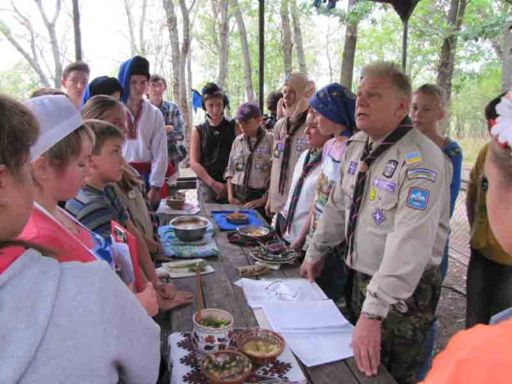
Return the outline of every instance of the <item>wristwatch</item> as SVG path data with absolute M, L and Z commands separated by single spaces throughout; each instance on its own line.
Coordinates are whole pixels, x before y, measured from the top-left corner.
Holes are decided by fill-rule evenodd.
M 384 317 L 377 315 L 366 312 L 365 313 L 364 311 L 360 313 L 368 320 L 374 320 L 382 322 L 384 319 Z

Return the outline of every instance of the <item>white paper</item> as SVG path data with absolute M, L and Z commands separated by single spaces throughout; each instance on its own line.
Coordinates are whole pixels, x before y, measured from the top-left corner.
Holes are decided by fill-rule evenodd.
M 332 362 L 341 360 L 352 357 L 353 353 L 351 345 L 352 339 L 352 327 L 349 323 L 343 329 L 336 332 L 322 333 L 315 332 L 308 335 L 294 333 L 280 332 L 288 345 L 305 366 L 310 367 L 325 364 Z
M 319 301 L 299 301 L 277 302 L 268 302 L 263 304 L 263 309 L 273 329 L 279 332 L 298 332 L 303 331 L 307 332 L 314 331 L 337 331 L 349 323 L 340 312 L 332 300 L 321 300 Z
M 196 214 L 200 212 L 200 208 L 197 205 L 185 202 L 183 210 L 175 210 L 170 208 L 167 204 L 165 199 L 162 199 L 156 211 L 156 214 L 177 215 L 192 215 Z
M 257 308 L 262 307 L 264 303 L 270 302 L 303 301 L 327 300 L 327 296 L 316 283 L 310 283 L 305 279 L 268 279 L 256 280 L 244 278 L 234 283 L 242 288 L 248 304 L 252 308 Z
M 279 333 L 284 337 L 287 344 L 298 358 L 308 367 L 330 363 L 352 357 L 353 353 L 351 345 L 352 339 L 353 326 L 345 320 L 336 327 L 319 329 L 311 326 L 308 331 L 292 330 L 277 330 L 271 325 L 276 322 L 274 317 L 271 321 L 266 315 L 264 308 L 254 309 L 254 313 L 260 327 L 274 330 Z M 281 306 L 303 304 L 296 302 L 289 303 L 280 303 Z M 286 309 L 282 308 L 281 315 L 285 315 Z M 285 328 L 290 328 L 286 324 Z M 312 308 L 308 311 L 312 312 Z M 304 317 L 304 314 L 299 315 Z

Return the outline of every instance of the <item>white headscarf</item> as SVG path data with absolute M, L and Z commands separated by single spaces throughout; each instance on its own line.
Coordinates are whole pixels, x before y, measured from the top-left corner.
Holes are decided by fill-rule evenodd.
M 287 85 L 295 91 L 296 95 L 296 100 L 294 105 L 285 109 L 287 117 L 288 116 L 292 122 L 302 113 L 308 110 L 309 106 L 309 98 L 314 94 L 315 90 L 315 83 L 307 78 L 307 76 L 303 74 L 298 72 L 294 72 L 289 75 L 284 84 L 283 87 Z M 279 102 L 281 104 L 281 108 L 285 98 L 281 98 Z

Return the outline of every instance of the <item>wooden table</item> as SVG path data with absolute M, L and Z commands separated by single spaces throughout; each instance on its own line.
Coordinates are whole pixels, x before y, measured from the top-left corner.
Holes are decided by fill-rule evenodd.
M 235 327 L 251 327 L 258 326 L 252 310 L 247 304 L 242 290 L 233 284 L 239 277 L 236 267 L 253 264 L 253 260 L 248 253 L 248 249 L 229 243 L 225 232 L 221 232 L 215 227 L 215 238 L 221 254 L 218 258 L 211 258 L 207 260 L 215 269 L 215 273 L 202 276 L 203 306 L 225 309 L 233 315 L 235 320 Z M 309 382 L 317 384 L 331 384 L 338 383 L 349 384 L 356 383 L 381 384 L 396 383 L 382 365 L 376 377 L 368 378 L 357 369 L 354 358 L 341 361 L 310 368 L 302 367 L 305 375 Z M 161 317 L 158 322 L 162 325 L 162 334 L 164 342 L 164 350 L 168 351 L 166 343 L 167 337 L 171 332 L 192 330 L 192 316 L 195 310 L 194 306 L 188 306 L 170 312 L 170 323 Z M 279 271 L 272 271 L 273 277 L 298 277 L 298 265 L 292 266 L 282 266 Z M 211 212 L 217 210 L 227 210 L 235 208 L 234 206 L 217 204 L 206 204 L 203 208 L 203 215 L 211 218 Z M 196 294 L 196 291 L 193 278 L 185 278 L 174 281 L 178 288 L 188 290 Z

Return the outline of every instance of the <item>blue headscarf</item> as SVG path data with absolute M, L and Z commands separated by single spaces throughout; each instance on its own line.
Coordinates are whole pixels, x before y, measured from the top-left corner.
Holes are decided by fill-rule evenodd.
M 321 115 L 335 123 L 345 126 L 347 128 L 340 134 L 348 137 L 352 135 L 355 124 L 355 97 L 344 87 L 337 83 L 332 83 L 322 88 L 313 95 L 309 100 L 309 104 Z

